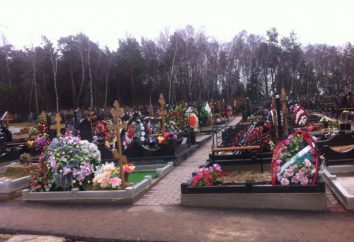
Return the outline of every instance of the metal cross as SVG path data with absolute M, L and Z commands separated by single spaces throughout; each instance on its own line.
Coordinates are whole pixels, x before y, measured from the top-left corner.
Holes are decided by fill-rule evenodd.
M 65 128 L 65 125 L 60 123 L 62 122 L 61 121 L 62 119 L 59 113 L 56 113 L 55 119 L 53 120 L 55 120 L 55 124 L 51 125 L 50 124 L 50 129 L 55 130 L 56 130 L 56 136 L 59 137 L 60 135 L 60 130 L 61 128 Z

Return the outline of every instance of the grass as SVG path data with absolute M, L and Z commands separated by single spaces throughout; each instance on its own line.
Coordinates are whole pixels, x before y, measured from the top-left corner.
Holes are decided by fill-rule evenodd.
M 154 171 L 138 171 L 140 172 L 136 172 L 129 174 L 128 178 L 128 182 L 133 183 L 137 183 L 141 182 L 144 178 L 144 176 L 146 176 L 150 175 L 153 179 L 157 177 L 157 173 Z

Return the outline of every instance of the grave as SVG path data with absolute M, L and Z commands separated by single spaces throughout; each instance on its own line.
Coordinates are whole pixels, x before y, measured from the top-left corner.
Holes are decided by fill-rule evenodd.
M 191 135 L 185 121 L 185 113 L 181 113 L 182 107 L 178 106 L 169 112 L 165 108 L 166 103 L 162 94 L 161 93 L 159 100 L 158 119 L 150 117 L 145 117 L 138 112 L 135 112 L 131 114 L 129 119 L 127 129 L 122 132 L 123 144 L 124 149 L 123 152 L 127 157 L 128 159 L 136 164 L 152 164 L 165 163 L 171 161 L 176 165 L 180 164 L 185 158 L 208 140 L 211 136 L 200 136 L 196 138 L 196 145 L 191 145 Z
M 303 131 L 297 131 L 276 146 L 272 159 L 272 164 L 266 164 L 262 167 L 255 163 L 240 164 L 238 160 L 220 165 L 214 162 L 210 162 L 193 174 L 191 179 L 186 182 L 181 184 L 181 201 L 184 206 L 259 209 L 268 209 L 322 211 L 327 209 L 326 204 L 325 183 L 317 177 L 317 171 L 319 164 L 316 151 L 312 146 L 312 141 L 307 138 L 309 134 Z M 289 169 L 294 169 L 291 175 Z M 302 175 L 300 179 L 300 172 Z
M 321 174 L 322 177 L 332 191 L 346 209 L 350 210 L 354 210 L 354 165 L 335 165 L 331 166 L 328 166 L 324 168 Z
M 70 136 L 59 137 L 57 141 L 55 138 L 42 155 L 43 158 L 39 164 L 39 169 L 35 170 L 35 174 L 32 175 L 31 190 L 27 189 L 22 192 L 22 199 L 26 201 L 56 202 L 89 203 L 132 203 L 148 189 L 173 169 L 173 163 L 145 166 L 137 166 L 135 167 L 127 162 L 127 158 L 122 154 L 122 146 L 120 133 L 121 129 L 126 129 L 127 126 L 121 119 L 123 111 L 118 102 L 116 100 L 111 111 L 114 122 L 106 127 L 114 133 L 112 152 L 115 162 L 119 164 L 118 168 L 113 162 L 101 164 L 100 153 L 96 145 L 85 140 Z M 129 183 L 129 176 L 136 183 Z M 144 174 L 151 174 L 155 177 L 149 176 L 144 176 Z
M 68 203 L 98 203 L 131 204 L 138 200 L 141 196 L 153 186 L 170 172 L 173 170 L 173 163 L 169 163 L 167 164 L 158 164 L 152 165 L 136 166 L 136 173 L 156 173 L 155 178 L 150 175 L 145 176 L 140 182 L 135 183 L 131 183 L 123 190 L 103 190 L 81 191 L 77 188 L 74 188 L 69 191 L 57 192 L 32 192 L 28 189 L 22 190 L 22 200 L 30 202 L 30 201 L 43 202 Z
M 22 189 L 29 187 L 30 182 L 30 178 L 28 172 L 28 168 L 29 170 L 31 166 L 26 166 L 17 162 L 14 162 L 7 165 L 3 166 L 0 167 L 0 200 L 9 199 L 20 195 Z
M 342 132 L 331 139 L 321 142 L 321 149 L 326 159 L 325 166 L 321 173 L 323 179 L 336 196 L 346 209 L 353 210 L 354 208 L 354 143 L 354 139 L 352 135 Z

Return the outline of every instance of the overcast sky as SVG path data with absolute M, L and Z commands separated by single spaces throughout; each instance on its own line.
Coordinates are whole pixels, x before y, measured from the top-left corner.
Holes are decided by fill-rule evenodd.
M 202 28 L 208 36 L 214 37 L 221 41 L 229 41 L 240 31 L 244 29 L 251 33 L 264 35 L 266 31 L 272 27 L 276 27 L 281 36 L 287 35 L 293 30 L 297 33 L 300 41 L 305 44 L 312 43 L 323 43 L 341 45 L 350 42 L 354 43 L 354 1 L 348 0 L 219 0 L 115 0 L 0 0 L 0 33 L 4 33 L 10 43 L 17 47 L 30 46 L 32 41 L 35 45 L 41 42 L 41 36 L 46 35 L 50 40 L 55 41 L 60 37 L 81 32 L 87 34 L 93 41 L 98 42 L 101 46 L 106 45 L 114 49 L 118 46 L 118 39 L 131 35 L 139 39 L 143 37 L 154 39 L 158 38 L 160 32 L 168 28 L 171 33 L 177 28 L 181 28 L 187 25 L 191 25 L 198 29 Z

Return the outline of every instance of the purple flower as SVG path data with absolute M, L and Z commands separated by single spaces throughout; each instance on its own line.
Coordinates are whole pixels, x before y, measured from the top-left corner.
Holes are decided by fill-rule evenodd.
M 50 165 L 54 171 L 56 171 L 58 167 L 57 166 L 56 160 L 54 155 L 53 154 L 51 155 L 50 156 L 48 160 Z
M 219 172 L 222 172 L 221 166 L 218 164 L 214 163 L 213 166 L 214 169 Z

